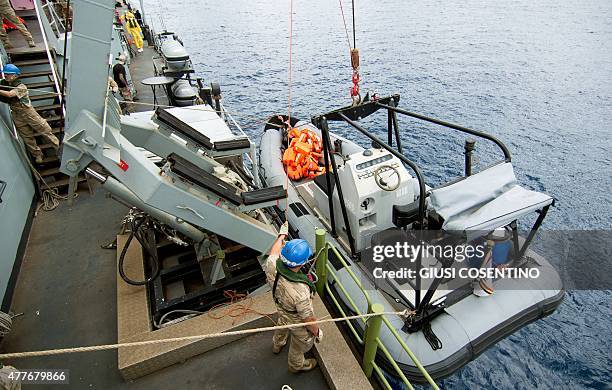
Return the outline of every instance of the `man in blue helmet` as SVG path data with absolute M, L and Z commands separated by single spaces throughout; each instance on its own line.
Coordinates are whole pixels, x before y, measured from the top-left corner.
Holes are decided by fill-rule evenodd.
M 316 321 L 313 308 L 312 301 L 315 291 L 315 286 L 304 273 L 299 271 L 308 262 L 314 253 L 304 239 L 294 239 L 283 245 L 284 240 L 288 234 L 288 226 L 286 222 L 281 228 L 279 235 L 270 251 L 266 265 L 266 272 L 267 280 L 272 289 L 273 296 L 278 313 L 278 325 L 296 324 Z M 273 335 L 273 353 L 278 354 L 286 344 L 290 333 L 291 336 L 288 355 L 289 372 L 296 373 L 312 370 L 318 364 L 315 358 L 305 359 L 304 354 L 312 348 L 315 339 L 319 342 L 322 338 L 322 332 L 316 324 L 295 328 L 278 330 Z
M 9 104 L 15 126 L 30 153 L 34 158 L 37 163 L 42 163 L 44 158 L 43 152 L 37 144 L 35 137 L 40 136 L 53 147 L 56 151 L 59 147 L 59 140 L 52 132 L 51 128 L 45 119 L 40 116 L 31 103 L 27 87 L 18 78 L 20 71 L 18 67 L 12 64 L 6 64 L 2 70 L 4 77 L 0 82 L 0 100 Z

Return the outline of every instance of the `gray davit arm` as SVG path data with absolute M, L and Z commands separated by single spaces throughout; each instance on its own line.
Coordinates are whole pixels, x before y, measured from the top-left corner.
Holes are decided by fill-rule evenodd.
M 135 146 L 143 148 L 161 157 L 167 157 L 169 150 L 177 154 L 181 157 L 204 170 L 211 171 L 213 168 L 223 166 L 213 159 L 203 154 L 197 144 L 173 137 L 171 131 L 166 131 L 153 121 L 145 121 L 137 119 L 132 116 L 120 116 L 121 128 L 121 133 L 129 142 Z
M 109 120 L 104 129 L 100 120 L 90 112 L 83 110 L 72 122 L 64 140 L 61 171 L 73 177 L 88 166 L 90 162 L 95 161 L 101 165 L 122 185 L 122 193 L 114 194 L 123 199 L 127 191 L 148 206 L 175 217 L 175 222 L 170 225 L 180 231 L 185 228 L 181 224 L 185 221 L 194 226 L 210 231 L 263 253 L 267 252 L 278 234 L 272 226 L 257 219 L 201 187 L 195 186 L 170 176 L 148 159 L 110 123 L 118 124 L 117 120 Z M 182 145 L 166 145 L 168 154 L 174 152 L 183 155 L 189 154 Z M 200 164 L 218 164 L 207 156 L 199 155 Z M 163 222 L 172 222 L 171 218 Z
M 114 0 L 88 0 L 75 2 L 73 28 L 70 41 L 72 55 L 68 76 L 66 131 L 64 136 L 61 171 L 71 177 L 71 183 L 93 160 L 105 168 L 115 180 L 110 180 L 103 186 L 118 197 L 144 209 L 152 216 L 182 232 L 196 241 L 200 236 L 195 230 L 210 231 L 265 254 L 277 237 L 275 230 L 261 215 L 251 211 L 271 205 L 270 197 L 255 196 L 262 194 L 251 191 L 249 199 L 242 202 L 235 202 L 239 196 L 235 193 L 233 204 L 221 199 L 209 189 L 193 184 L 170 171 L 162 170 L 144 156 L 137 146 L 142 146 L 165 158 L 174 153 L 201 170 L 195 173 L 210 176 L 219 164 L 190 145 L 180 144 L 169 138 L 168 134 L 147 125 L 145 121 L 123 126 L 118 103 L 108 92 L 108 77 L 111 64 L 111 47 L 113 36 Z

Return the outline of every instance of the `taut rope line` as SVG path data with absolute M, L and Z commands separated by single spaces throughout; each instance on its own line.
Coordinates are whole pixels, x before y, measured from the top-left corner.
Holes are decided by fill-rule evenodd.
M 217 333 L 179 337 L 163 339 L 100 345 L 46 350 L 23 352 L 0 354 L 0 360 L 43 356 L 47 356 L 85 352 L 90 352 L 110 350 L 114 350 L 120 348 L 137 347 L 150 345 L 171 343 L 176 342 L 191 341 L 234 336 L 246 335 L 265 332 L 302 327 L 309 325 L 347 321 L 383 315 L 394 315 L 407 316 L 412 313 L 407 310 L 394 312 L 372 313 L 336 318 L 323 319 L 316 321 L 293 324 L 281 325 Z
M 291 122 L 292 94 L 291 96 L 292 88 L 292 57 L 293 53 L 292 48 L 293 22 L 293 0 L 290 0 L 289 30 L 289 53 L 288 76 L 288 112 L 287 129 L 290 130 L 291 128 Z M 288 216 L 289 198 L 287 195 L 285 202 L 285 208 L 284 212 L 285 216 L 285 221 L 288 222 Z M 289 174 L 288 170 L 285 174 L 285 188 L 288 192 L 289 182 Z
M 342 0 L 339 0 L 339 4 L 341 12 L 342 19 L 347 40 L 348 46 L 349 46 L 349 50 L 352 48 L 351 45 L 348 30 L 346 23 L 345 17 L 343 9 Z

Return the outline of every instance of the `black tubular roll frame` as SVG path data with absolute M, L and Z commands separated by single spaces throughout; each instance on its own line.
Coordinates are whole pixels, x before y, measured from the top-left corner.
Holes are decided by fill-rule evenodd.
M 418 165 L 403 155 L 396 113 L 452 129 L 491 141 L 497 145 L 504 155 L 502 162 L 511 162 L 511 153 L 504 143 L 497 138 L 490 134 L 402 109 L 397 107 L 400 99 L 399 93 L 382 98 L 376 97 L 354 106 L 348 106 L 320 115 L 311 117 L 311 121 L 321 132 L 323 136 L 326 169 L 328 173 L 331 158 L 327 149 L 331 147 L 329 139 L 328 121 L 344 121 L 397 158 L 412 169 L 419 183 L 419 232 L 425 227 L 426 218 L 425 211 L 426 188 L 424 177 Z M 387 118 L 388 142 L 383 141 L 356 122 L 376 112 L 380 109 L 387 109 Z M 426 309 L 421 300 L 421 278 L 417 276 L 415 291 L 415 305 L 418 312 Z M 344 200 L 340 195 L 340 204 L 342 208 L 344 220 L 350 242 L 352 255 L 354 255 L 354 244 L 347 218 Z M 422 268 L 422 260 L 419 254 L 417 261 L 417 273 Z M 393 135 L 396 139 L 397 151 L 392 147 Z M 341 194 L 341 184 L 336 179 L 336 186 Z M 332 232 L 336 232 L 335 222 L 332 222 Z M 417 238 L 422 241 L 422 233 L 419 233 Z M 330 213 L 333 219 L 333 208 L 330 208 Z M 328 195 L 330 200 L 333 194 L 333 190 Z M 333 207 L 331 200 L 329 207 Z

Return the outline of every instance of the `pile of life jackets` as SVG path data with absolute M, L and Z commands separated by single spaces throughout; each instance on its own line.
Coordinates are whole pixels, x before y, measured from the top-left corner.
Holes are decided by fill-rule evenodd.
M 299 130 L 296 128 L 291 128 L 288 133 L 288 147 L 283 154 L 282 160 L 289 178 L 293 180 L 299 180 L 303 178 L 313 178 L 325 172 L 325 168 L 319 165 L 322 155 L 322 141 L 320 137 L 312 131 L 308 129 Z

